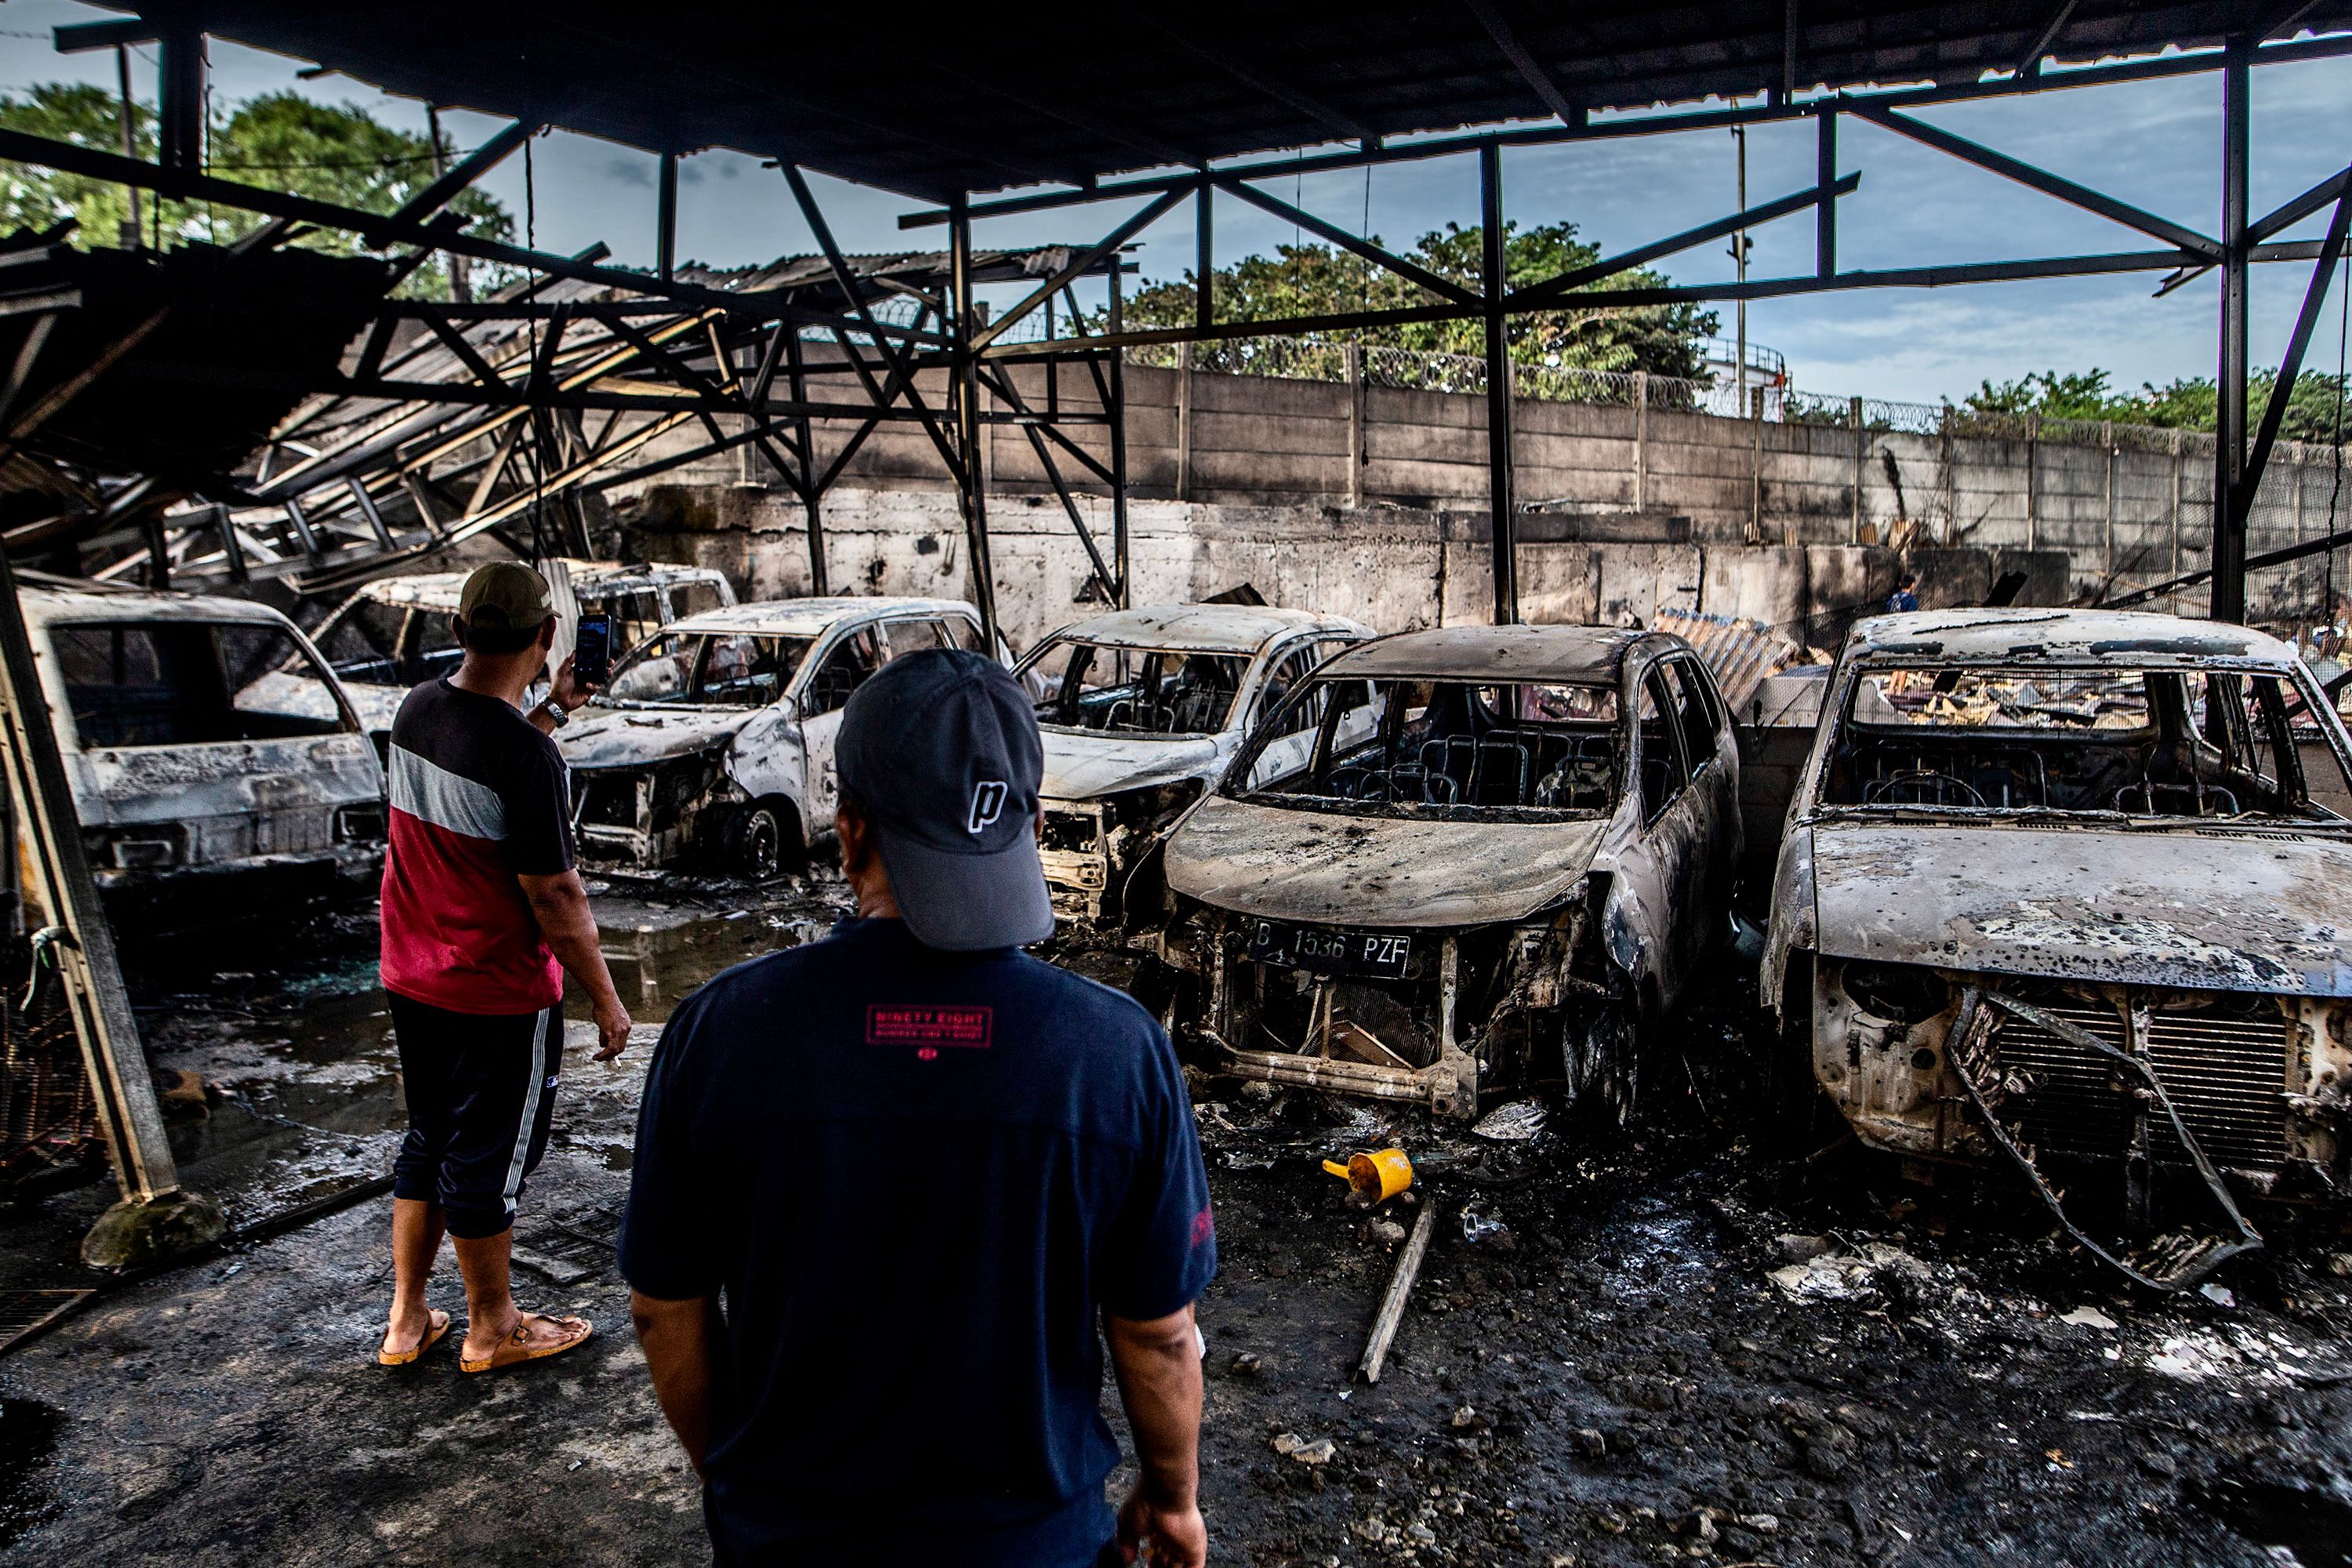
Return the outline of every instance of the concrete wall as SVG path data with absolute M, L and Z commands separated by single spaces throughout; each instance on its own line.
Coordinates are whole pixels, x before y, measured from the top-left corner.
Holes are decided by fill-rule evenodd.
M 1272 603 L 1349 615 L 1384 631 L 1492 621 L 1491 553 L 1485 514 L 1397 507 L 1257 506 L 1143 500 L 1130 507 L 1135 603 L 1197 600 L 1247 583 Z M 1521 614 L 1533 622 L 1622 624 L 1668 608 L 1751 617 L 1818 643 L 1833 642 L 1855 613 L 1883 605 L 1902 562 L 1885 547 L 1536 541 L 1520 545 Z M 652 557 L 712 566 L 728 573 L 746 598 L 782 598 L 811 591 L 807 536 L 802 508 L 791 496 L 752 485 L 656 485 L 624 508 L 633 546 Z M 952 494 L 941 490 L 836 489 L 821 512 L 829 585 L 838 591 L 970 597 L 969 550 Z M 1001 621 L 1016 649 L 1096 609 L 1086 557 L 1056 500 L 1018 496 L 996 498 L 989 516 Z M 2057 601 L 2069 566 L 2065 555 L 1965 548 L 1913 552 L 1930 604 L 1978 600 L 2002 570 L 2029 571 L 2028 604 Z M 1111 527 L 1107 500 L 1084 497 L 1080 506 L 1106 551 Z
M 1733 419 L 1673 409 L 1525 400 L 1517 404 L 1515 437 L 1521 500 L 1585 514 L 1631 510 L 1688 521 L 1683 537 L 1711 549 L 1754 540 L 1777 547 L 1833 547 L 1906 534 L 1921 544 L 2005 551 L 2062 549 L 2068 554 L 2068 596 L 2123 591 L 2203 566 L 2210 544 L 2211 438 L 2116 427 L 2104 446 Z M 1485 402 L 1478 396 L 1391 387 L 1128 367 L 1129 492 L 1139 499 L 1287 509 L 1398 506 L 1427 511 L 1484 511 L 1486 485 Z M 2288 442 L 2278 447 L 2252 516 L 2250 548 L 2256 552 L 2326 531 L 2333 454 Z M 919 425 L 881 426 L 848 465 L 841 482 L 867 490 L 946 492 L 945 468 Z M 1018 519 L 1017 498 L 1049 495 L 1048 479 L 1024 432 L 1013 426 L 988 426 L 982 462 L 999 510 Z M 2257 574 L 2249 589 L 2255 619 L 2288 619 L 2322 609 L 2325 557 Z M 747 448 L 686 465 L 649 483 L 720 486 L 770 480 L 763 458 Z M 1101 404 L 1084 367 L 1062 367 L 1050 394 L 1064 409 L 1099 417 Z M 1014 384 L 1030 407 L 1045 406 L 1050 395 L 1045 367 L 1019 366 Z M 1100 424 L 1066 427 L 1074 442 L 1108 463 L 1108 429 Z M 851 427 L 819 425 L 820 458 L 839 447 Z M 1103 488 L 1064 457 L 1064 476 L 1081 491 Z M 931 407 L 943 406 L 945 387 L 935 376 L 921 384 Z M 2201 613 L 2202 591 L 2190 590 L 2173 607 Z M 2337 511 L 2352 522 L 2352 486 Z

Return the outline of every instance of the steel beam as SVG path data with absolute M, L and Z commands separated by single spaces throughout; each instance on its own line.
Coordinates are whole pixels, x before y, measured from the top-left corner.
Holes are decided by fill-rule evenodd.
M 1512 625 L 1519 620 L 1516 570 L 1516 510 L 1513 440 L 1513 404 L 1507 331 L 1507 271 L 1501 183 L 1500 149 L 1491 146 L 1481 151 L 1482 274 L 1486 303 L 1484 317 L 1489 468 L 1490 535 L 1493 562 L 1494 618 L 1496 625 Z
M 2028 187 L 2193 252 L 2219 259 L 2222 245 L 2192 229 L 1940 129 L 1885 108 L 1876 100 L 1844 100 L 1846 109 L 1864 120 Z
M 1841 185 L 1838 174 L 1838 111 L 1834 100 L 1817 114 L 1816 191 L 1832 191 Z M 1836 201 L 1826 199 L 1816 203 L 1816 277 L 1826 279 L 1836 273 L 1837 238 Z
M 192 5 L 175 5 L 161 19 L 159 61 L 158 153 L 162 169 L 177 174 L 194 174 L 202 168 L 204 152 L 205 38 Z
M 1774 102 L 1728 109 L 1588 119 L 1560 126 L 1399 140 L 1363 149 L 1223 166 L 1218 177 L 1253 181 L 1470 154 L 1487 145 L 1528 147 L 1762 123 L 1813 115 L 1820 105 Z M 1867 101 L 1879 108 L 1898 109 L 1999 98 L 2012 99 L 2068 89 L 2206 74 L 2220 67 L 2218 53 L 2202 51 L 2066 70 L 2037 77 L 2026 84 L 2009 77 L 1875 94 Z M 974 219 L 1058 210 L 1106 200 L 1125 199 L 1191 183 L 1192 174 L 1132 178 L 1066 190 L 1003 197 L 969 205 Z M 2331 37 L 2264 46 L 2253 57 L 2261 66 L 2352 56 L 2352 37 Z M 929 208 L 903 215 L 897 220 L 901 230 L 934 226 L 947 222 L 947 208 Z
M 426 224 L 394 226 L 386 216 L 205 174 L 151 164 L 114 153 L 15 131 L 0 130 L 0 159 L 27 163 L 109 183 L 136 185 L 184 201 L 208 203 L 352 233 L 387 243 L 407 243 L 635 294 L 666 298 L 686 307 L 716 308 L 734 316 L 756 321 L 788 320 L 820 328 L 846 324 L 842 317 L 779 301 L 676 281 L 666 284 L 646 274 L 604 267 L 579 258 L 559 256 L 481 238 L 446 226 L 446 218 Z M 890 325 L 870 328 L 883 338 L 943 347 L 941 335 Z
M 1574 121 L 1578 110 L 1488 0 L 1463 0 L 1466 7 L 1486 30 L 1498 50 L 1522 78 L 1548 111 L 1565 121 Z
M 1114 604 L 1120 608 L 1129 607 L 1131 595 L 1127 455 L 1125 422 L 1124 354 L 1115 350 L 1108 356 L 1108 382 L 1105 393 L 1105 410 L 1108 422 L 1111 496 L 1113 506 L 1113 543 L 1117 589 Z M 1113 268 L 1108 279 L 1107 328 L 1115 335 L 1123 326 L 1122 286 L 1118 268 Z
M 663 283 L 673 281 L 675 269 L 677 184 L 677 153 L 665 151 L 658 157 L 657 179 L 656 244 L 656 275 Z
M 1856 190 L 1861 175 L 1857 173 L 1806 191 L 1798 192 L 1554 277 L 1514 292 L 1507 300 L 1507 308 L 1517 311 L 1555 305 L 1564 296 L 1585 284 L 1607 278 L 1712 240 L 1811 207 L 1829 208 L 1836 197 Z
M 993 657 L 998 648 L 999 637 L 986 520 L 984 475 L 979 443 L 979 358 L 970 336 L 977 313 L 971 281 L 970 218 L 960 214 L 950 226 L 950 268 L 953 312 L 946 323 L 954 344 L 952 367 L 957 448 L 963 461 L 956 478 L 965 519 L 971 575 L 988 652 Z
M 969 347 L 975 351 L 982 349 L 1020 321 L 1051 300 L 1055 293 L 1111 256 L 1116 266 L 1116 253 L 1127 240 L 1157 219 L 1183 198 L 1181 191 L 1165 194 L 1129 217 L 1097 243 L 1080 253 L 971 339 Z
M 421 224 L 439 214 L 454 198 L 484 176 L 537 132 L 536 126 L 520 121 L 494 133 L 470 155 L 441 175 L 392 214 L 388 223 L 401 228 Z
M 2236 495 L 2235 530 L 2242 544 L 2252 501 L 2258 492 L 2313 334 L 2352 225 L 2352 191 L 2347 191 L 2337 203 L 2258 429 Z M 2342 397 L 2344 390 L 2339 384 L 2336 395 Z
M 1446 279 L 1361 237 L 1241 181 L 1215 177 L 1213 184 L 1230 194 L 1369 261 L 1440 297 L 1467 306 L 1480 306 L 1480 296 Z
M 2210 618 L 2236 624 L 2245 614 L 2245 520 L 2251 497 L 2242 500 L 2240 490 L 2246 486 L 2246 417 L 2249 372 L 2248 338 L 2250 134 L 2250 45 L 2241 37 L 2226 45 L 2223 72 L 2223 184 L 2221 226 L 2223 237 L 2217 383 L 2216 449 L 2212 523 Z

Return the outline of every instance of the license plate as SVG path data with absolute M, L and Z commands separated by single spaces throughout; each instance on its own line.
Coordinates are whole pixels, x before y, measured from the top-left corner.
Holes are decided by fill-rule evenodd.
M 1248 956 L 1259 963 L 1326 973 L 1398 979 L 1405 978 L 1412 954 L 1412 937 L 1405 933 L 1357 931 L 1299 926 L 1261 920 L 1253 927 L 1248 942 Z

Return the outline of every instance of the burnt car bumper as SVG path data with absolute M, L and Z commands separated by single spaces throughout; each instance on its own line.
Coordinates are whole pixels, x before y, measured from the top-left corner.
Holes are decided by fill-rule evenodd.
M 680 864 L 716 847 L 725 816 L 746 797 L 726 776 L 717 752 L 669 757 L 644 765 L 572 770 L 575 837 L 581 859 L 603 869 L 653 870 Z
M 1483 1089 L 1511 1082 L 1561 1081 L 1574 1093 L 1603 1089 L 1629 1065 L 1591 1048 L 1593 1020 L 1618 999 L 1600 979 L 1580 906 L 1548 921 L 1506 926 L 1383 930 L 1292 922 L 1195 906 L 1158 934 L 1161 958 L 1195 977 L 1194 1005 L 1181 1021 L 1224 1070 L 1247 1078 L 1423 1105 L 1440 1116 L 1473 1117 Z
M 2192 1167 L 2196 1159 L 2181 1140 L 2167 1135 L 2162 1109 L 2140 1077 L 2096 1046 L 2135 1059 L 2152 1074 L 2198 1149 L 2242 1191 L 2269 1196 L 2342 1191 L 2352 1128 L 2352 1005 L 2336 998 L 2062 981 L 1826 958 L 1814 964 L 1812 1049 L 1815 1075 L 1864 1143 L 1910 1156 L 1982 1163 L 2000 1152 L 1969 1088 L 1995 1106 L 2003 1127 L 2040 1163 Z M 1995 1008 L 1970 1061 L 1953 1059 L 1964 995 L 1972 991 L 2017 999 L 2024 1009 Z
M 1089 921 L 1122 914 L 1128 881 L 1144 857 L 1205 788 L 1201 780 L 1181 782 L 1080 800 L 1046 798 L 1041 802 L 1045 821 L 1039 842 L 1040 861 L 1057 915 Z

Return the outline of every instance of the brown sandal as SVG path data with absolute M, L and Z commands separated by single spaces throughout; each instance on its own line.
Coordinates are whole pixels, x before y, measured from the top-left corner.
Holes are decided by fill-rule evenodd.
M 403 1366 L 415 1363 L 447 1333 L 451 1326 L 450 1313 L 439 1309 L 428 1309 L 428 1329 L 415 1348 L 404 1352 L 390 1352 L 380 1349 L 377 1357 L 380 1365 L 390 1367 Z
M 527 1312 L 522 1315 L 512 1333 L 488 1357 L 478 1360 L 460 1356 L 460 1372 L 467 1374 L 479 1373 L 563 1353 L 583 1342 L 593 1334 L 593 1325 L 585 1319 L 570 1315 L 556 1317 Z M 527 1336 L 531 1319 L 539 1318 L 566 1329 L 566 1337 L 550 1343 L 532 1343 Z

